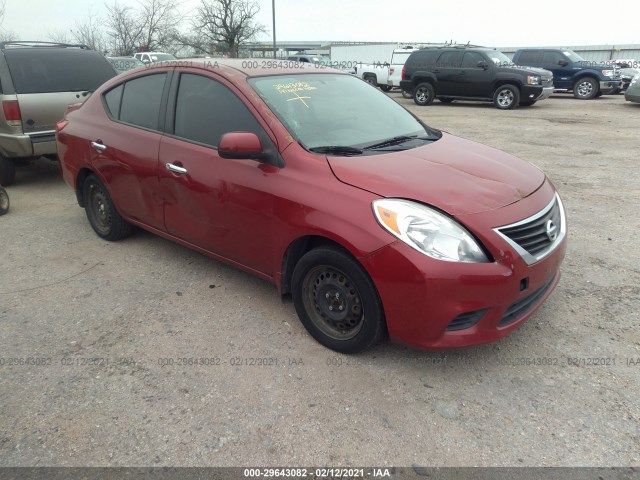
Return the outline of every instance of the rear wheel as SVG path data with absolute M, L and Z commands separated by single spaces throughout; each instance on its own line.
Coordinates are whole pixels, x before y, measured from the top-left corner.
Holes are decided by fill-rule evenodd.
M 294 305 L 301 321 L 309 333 L 320 343 L 329 348 L 342 353 L 357 353 L 372 347 L 383 338 L 385 331 L 385 323 L 383 310 L 376 288 L 366 272 L 358 262 L 340 249 L 331 247 L 320 247 L 310 251 L 301 258 L 294 269 L 292 280 Z
M 8 186 L 14 183 L 15 179 L 15 165 L 13 160 L 0 156 L 0 184 L 3 185 Z
M 403 98 L 408 99 L 412 98 L 413 96 L 412 94 L 404 90 L 402 90 L 402 94 Z
M 509 84 L 505 84 L 500 86 L 495 90 L 493 100 L 494 105 L 499 109 L 511 109 L 517 107 L 519 103 L 520 94 L 518 89 L 514 86 Z
M 95 175 L 91 175 L 86 178 L 83 188 L 83 198 L 87 217 L 93 229 L 101 238 L 111 241 L 115 241 L 128 237 L 132 232 L 132 226 L 122 218 L 116 209 L 104 184 Z
M 595 79 L 588 77 L 583 77 L 576 82 L 573 89 L 573 93 L 575 98 L 584 100 L 589 99 L 596 97 L 599 92 L 599 87 Z
M 429 83 L 425 82 L 420 84 L 415 87 L 413 97 L 416 104 L 420 106 L 425 106 L 429 105 L 433 102 L 434 98 L 434 90 L 433 86 Z
M 0 215 L 3 215 L 7 213 L 9 209 L 10 204 L 8 195 L 5 189 L 1 187 L 0 188 Z
M 375 76 L 374 75 L 370 75 L 363 78 L 365 82 L 366 82 L 375 87 L 377 87 L 377 80 Z

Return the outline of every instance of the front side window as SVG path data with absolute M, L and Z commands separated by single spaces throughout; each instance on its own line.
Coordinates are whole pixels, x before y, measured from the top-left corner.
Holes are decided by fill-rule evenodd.
M 318 74 L 295 74 L 250 78 L 249 83 L 282 122 L 296 140 L 305 148 L 309 150 L 327 147 L 340 147 L 361 148 L 398 137 L 408 137 L 416 140 L 405 145 L 402 149 L 413 148 L 423 145 L 427 136 L 431 142 L 439 137 L 439 133 L 423 125 L 405 109 L 393 100 L 359 79 L 349 75 L 326 73 Z M 401 149 L 396 144 L 392 149 Z M 365 148 L 362 154 L 370 152 Z
M 229 88 L 210 78 L 192 74 L 181 74 L 175 112 L 174 135 L 209 146 L 217 147 L 222 136 L 226 133 L 238 131 L 247 131 L 255 133 L 262 137 L 262 129 L 253 115 L 244 104 Z
M 545 51 L 543 57 L 543 63 L 546 65 L 558 65 L 559 61 L 563 60 L 568 61 L 560 53 L 552 51 Z
M 110 99 L 106 99 L 108 95 L 118 89 L 111 90 L 105 97 L 107 104 L 113 116 L 122 122 L 149 129 L 155 130 L 159 130 L 159 117 L 163 91 L 167 74 L 163 73 L 160 74 L 154 74 L 136 78 L 125 83 L 121 103 L 119 110 L 119 115 L 116 117 L 110 106 Z
M 478 63 L 485 60 L 483 56 L 476 52 L 465 52 L 462 64 L 462 68 L 479 68 Z

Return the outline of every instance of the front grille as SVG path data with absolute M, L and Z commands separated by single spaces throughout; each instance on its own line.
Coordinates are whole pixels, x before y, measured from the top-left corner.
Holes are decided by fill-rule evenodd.
M 544 209 L 536 215 L 517 223 L 497 228 L 496 231 L 512 245 L 523 257 L 528 264 L 534 263 L 550 252 L 564 237 L 566 228 L 562 206 L 557 194 L 553 201 Z
M 486 309 L 481 310 L 466 312 L 458 316 L 447 326 L 446 331 L 453 331 L 466 329 L 471 327 L 480 321 L 480 319 L 485 315 Z
M 504 314 L 498 325 L 499 327 L 503 327 L 515 321 L 520 318 L 533 308 L 549 289 L 555 280 L 555 275 L 544 285 L 533 293 L 511 304 Z

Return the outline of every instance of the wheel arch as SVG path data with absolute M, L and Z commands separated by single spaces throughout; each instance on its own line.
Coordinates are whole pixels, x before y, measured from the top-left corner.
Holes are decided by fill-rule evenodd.
M 365 272 L 369 273 L 363 264 L 358 259 L 353 247 L 340 239 L 332 238 L 319 234 L 309 234 L 297 238 L 290 243 L 285 250 L 281 262 L 281 269 L 277 283 L 280 295 L 283 299 L 289 297 L 292 291 L 292 282 L 293 272 L 298 261 L 307 253 L 313 249 L 323 246 L 332 246 L 342 251 L 352 257 L 355 261 L 359 263 Z

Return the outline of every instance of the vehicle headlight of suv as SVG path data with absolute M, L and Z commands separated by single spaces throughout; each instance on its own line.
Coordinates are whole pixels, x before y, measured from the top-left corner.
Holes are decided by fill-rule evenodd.
M 540 85 L 541 83 L 541 77 L 539 76 L 528 76 L 527 79 L 527 83 L 530 85 Z
M 382 199 L 373 202 L 373 209 L 379 224 L 392 234 L 411 247 L 424 254 L 435 259 L 454 262 L 481 263 L 490 262 L 480 246 L 469 232 L 461 225 L 441 212 L 418 203 L 401 199 Z
M 602 75 L 604 76 L 613 77 L 614 75 L 614 70 L 602 70 Z

